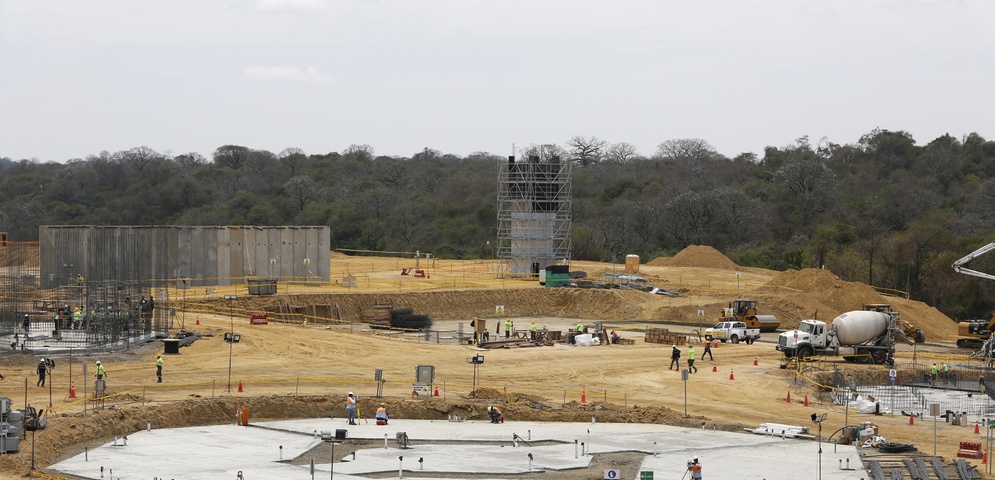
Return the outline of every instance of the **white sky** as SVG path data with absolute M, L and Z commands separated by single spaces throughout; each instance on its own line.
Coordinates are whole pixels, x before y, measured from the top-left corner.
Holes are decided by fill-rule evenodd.
M 673 138 L 703 137 L 726 156 L 788 144 L 802 135 L 848 144 L 876 127 L 909 131 L 921 145 L 947 132 L 959 138 L 970 131 L 995 140 L 995 2 L 984 0 L 261 0 L 222 1 L 56 0 L 0 0 L 0 156 L 60 161 L 145 145 L 175 154 L 197 151 L 208 157 L 219 145 L 236 144 L 275 152 L 294 146 L 313 154 L 341 151 L 351 144 L 370 144 L 378 154 L 409 156 L 427 147 L 464 156 L 476 150 L 508 155 L 513 144 L 564 143 L 575 134 L 634 144 L 644 156 L 653 154 L 657 144 Z

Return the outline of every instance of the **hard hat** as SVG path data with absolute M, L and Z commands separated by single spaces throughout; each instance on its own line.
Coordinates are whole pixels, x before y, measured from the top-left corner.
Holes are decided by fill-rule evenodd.
M 383 406 L 387 405 L 383 402 L 379 405 Z
M 674 343 L 673 348 L 676 348 L 676 344 L 675 345 Z
M 348 392 L 348 396 L 352 396 L 353 394 L 353 392 Z
M 100 361 L 96 361 L 96 365 L 100 365 L 101 363 Z
M 698 457 L 696 456 L 692 458 L 694 459 L 692 460 L 697 461 L 698 459 Z
M 157 354 L 157 357 L 161 357 L 162 356 L 161 352 L 160 354 Z
M 490 406 L 488 406 L 486 407 L 488 412 L 492 411 L 492 407 Z

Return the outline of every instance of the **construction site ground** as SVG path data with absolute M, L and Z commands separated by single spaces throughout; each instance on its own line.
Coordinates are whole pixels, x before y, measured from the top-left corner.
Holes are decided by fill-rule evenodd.
M 827 394 L 795 370 L 779 368 L 784 356 L 773 348 L 774 333 L 751 345 L 722 344 L 714 350 L 715 362 L 698 360 L 699 371 L 683 383 L 680 372 L 667 369 L 671 345 L 645 343 L 640 330 L 667 325 L 684 333 L 715 323 L 728 302 L 736 298 L 758 299 L 761 313 L 776 315 L 787 329 L 806 317 L 827 320 L 867 303 L 891 303 L 908 320 L 924 330 L 928 343 L 914 347 L 917 361 L 970 365 L 965 351 L 954 348 L 957 324 L 932 307 L 896 297 L 885 297 L 867 285 L 842 281 L 826 270 L 777 272 L 739 267 L 710 247 L 690 247 L 672 258 L 656 259 L 640 267 L 639 274 L 660 288 L 681 292 L 681 298 L 617 289 L 542 288 L 533 280 L 500 278 L 494 261 L 418 261 L 427 277 L 400 276 L 401 268 L 416 268 L 415 259 L 332 256 L 333 285 L 323 287 L 282 285 L 275 296 L 255 296 L 231 287 L 238 300 L 224 301 L 225 287 L 169 293 L 177 310 L 174 325 L 206 336 L 165 359 L 163 383 L 156 383 L 154 361 L 163 344 L 155 342 L 125 350 L 74 352 L 72 363 L 60 353 L 48 389 L 35 386 L 39 354 L 4 352 L 0 358 L 0 395 L 12 398 L 17 409 L 26 402 L 49 411 L 49 426 L 15 453 L 0 457 L 0 478 L 22 477 L 33 461 L 40 470 L 86 450 L 142 430 L 233 423 L 236 408 L 249 408 L 253 422 L 343 415 L 345 392 L 356 391 L 366 412 L 376 410 L 374 371 L 383 370 L 383 396 L 395 419 L 444 420 L 451 414 L 474 422 L 486 419 L 486 404 L 503 405 L 509 420 L 535 422 L 588 422 L 661 424 L 735 432 L 767 422 L 814 427 L 809 415 L 825 413 L 824 437 L 848 423 L 874 422 L 889 441 L 914 444 L 923 452 L 933 453 L 933 421 L 896 415 L 861 414 L 830 402 Z M 540 327 L 566 331 L 581 322 L 602 321 L 636 344 L 583 347 L 564 345 L 484 350 L 454 340 L 455 331 L 477 317 L 492 323 L 511 317 L 517 329 L 526 329 L 534 318 Z M 431 316 L 443 334 L 429 336 L 371 330 L 355 322 L 361 307 L 385 302 Z M 250 314 L 275 305 L 335 305 L 339 318 L 249 326 Z M 954 426 L 940 420 L 936 433 L 936 453 L 948 460 L 956 457 L 960 441 L 985 441 L 973 429 L 975 417 L 969 425 Z M 887 379 L 888 367 L 822 361 L 806 369 L 829 371 L 839 368 L 849 375 Z M 411 396 L 417 365 L 434 365 L 439 397 Z M 98 359 L 107 367 L 108 396 L 96 403 L 82 399 L 92 393 L 93 362 Z M 574 262 L 571 269 L 587 271 L 589 279 L 622 272 L 622 265 Z M 604 464 L 565 472 L 556 478 L 600 478 Z M 622 470 L 635 473 L 644 455 L 618 458 Z M 476 383 L 469 356 L 484 355 Z M 914 348 L 902 345 L 897 359 L 909 361 Z M 235 345 L 221 339 L 232 328 L 241 338 Z M 68 398 L 73 383 L 78 399 Z M 496 306 L 504 307 L 504 315 L 495 315 Z

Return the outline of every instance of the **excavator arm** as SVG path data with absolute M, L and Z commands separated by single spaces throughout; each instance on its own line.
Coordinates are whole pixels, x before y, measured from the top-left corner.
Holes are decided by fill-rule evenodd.
M 995 250 L 995 242 L 992 242 L 963 257 L 952 264 L 953 269 L 957 272 L 963 274 L 991 280 L 995 280 L 995 274 L 991 274 L 978 271 L 964 267 L 964 265 L 972 260 L 993 250 Z

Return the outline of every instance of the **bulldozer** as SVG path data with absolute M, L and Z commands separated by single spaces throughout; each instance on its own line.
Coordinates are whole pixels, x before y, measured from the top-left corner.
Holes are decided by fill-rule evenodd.
M 748 328 L 759 328 L 761 332 L 774 332 L 781 325 L 774 315 L 757 315 L 757 300 L 740 299 L 730 302 L 728 308 L 724 309 L 724 313 L 720 321 L 740 321 L 745 323 Z

